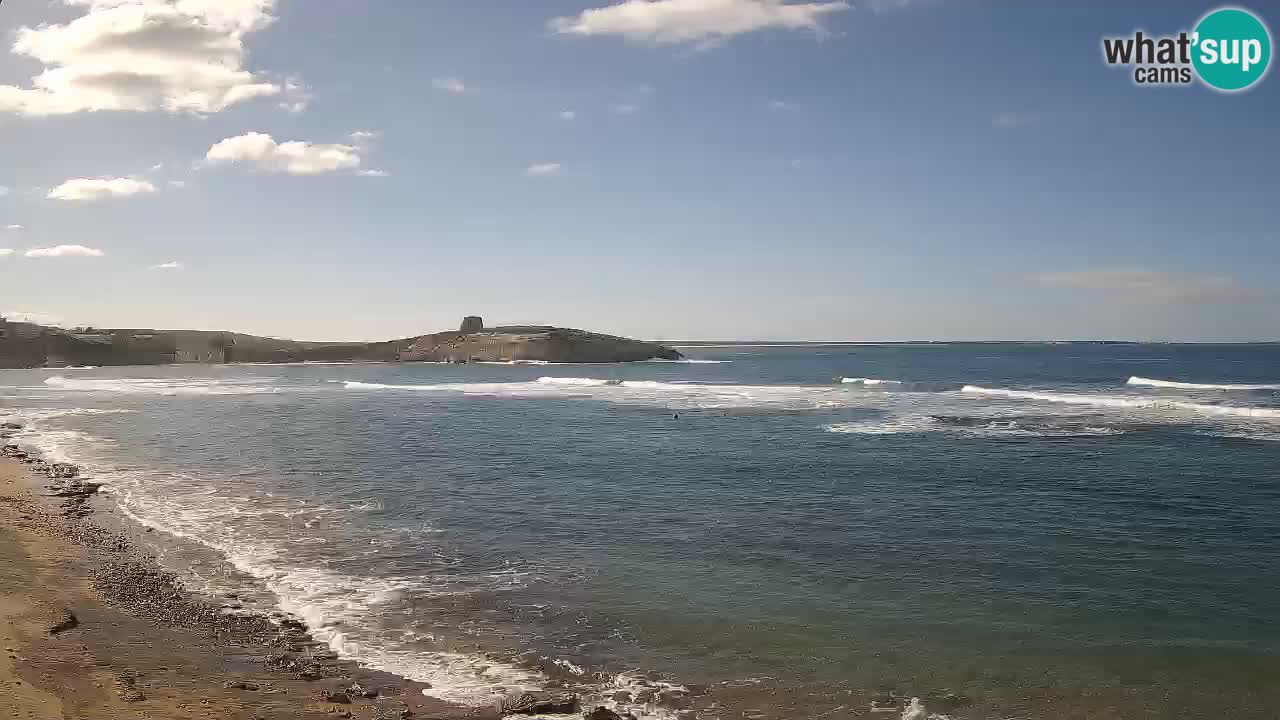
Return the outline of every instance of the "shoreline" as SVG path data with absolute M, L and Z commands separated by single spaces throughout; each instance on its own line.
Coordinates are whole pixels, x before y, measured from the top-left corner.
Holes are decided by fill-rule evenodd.
M 497 708 L 474 708 L 450 704 L 421 694 L 428 686 L 342 660 L 310 636 L 304 624 L 283 614 L 229 613 L 210 600 L 187 591 L 122 532 L 108 530 L 88 520 L 88 502 L 97 486 L 68 476 L 73 471 L 11 450 L 12 457 L 0 457 L 0 600 L 0 696 L 10 696 L 13 717 L 110 719 L 135 715 L 168 718 L 223 717 L 268 720 L 299 717 L 430 718 L 486 720 L 502 716 Z M 43 481 L 53 480 L 52 498 L 45 491 Z

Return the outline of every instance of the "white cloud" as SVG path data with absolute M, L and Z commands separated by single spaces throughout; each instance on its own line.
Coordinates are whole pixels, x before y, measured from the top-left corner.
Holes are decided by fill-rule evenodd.
M 461 78 L 453 77 L 437 77 L 432 80 L 433 86 L 437 89 L 456 94 L 461 94 L 467 92 L 467 88 L 464 82 Z
M 3 257 L 11 255 L 15 252 L 13 249 L 7 248 L 0 248 L 0 257 Z
M 639 108 L 633 104 L 617 104 L 613 109 L 616 114 L 623 115 L 627 115 L 634 114 Z
M 89 111 L 152 111 L 212 113 L 255 98 L 280 94 L 283 90 L 277 82 L 246 69 L 245 37 L 271 24 L 274 0 L 59 0 L 65 5 L 83 8 L 85 13 L 65 24 L 46 24 L 18 29 L 12 52 L 39 62 L 44 70 L 31 79 L 30 86 L 0 85 L 0 110 L 34 116 L 57 115 Z
M 180 180 L 169 180 L 168 185 L 176 189 L 181 189 L 186 187 L 186 181 Z
M 556 18 L 549 22 L 549 28 L 555 33 L 584 36 L 617 35 L 635 41 L 654 43 L 715 43 L 737 35 L 768 29 L 808 30 L 817 33 L 825 32 L 820 21 L 823 15 L 850 9 L 848 2 L 841 1 L 790 3 L 780 0 L 628 0 L 608 7 L 585 10 L 576 16 Z
M 164 166 L 163 162 L 155 164 L 151 167 L 151 171 L 156 172 L 163 170 Z
M 284 100 L 278 103 L 278 107 L 294 114 L 301 113 L 307 109 L 313 97 L 298 80 L 290 78 L 285 81 L 283 90 Z
M 1135 302 L 1162 303 L 1228 302 L 1260 298 L 1262 294 L 1259 290 L 1242 285 L 1229 276 L 1154 270 L 1139 268 L 1099 268 L 1087 270 L 1044 273 L 1032 276 L 1032 281 L 1044 287 L 1093 292 L 1117 299 Z
M 3 197 L 9 194 L 10 190 L 7 186 L 0 185 L 0 197 Z
M 25 229 L 25 226 L 20 224 L 11 224 L 4 227 L 5 231 L 17 231 Z
M 160 264 L 152 265 L 147 268 L 149 271 L 172 270 L 180 270 L 184 269 L 184 264 L 179 261 L 172 261 Z
M 572 110 L 560 111 L 559 115 L 560 119 L 567 121 L 572 121 L 576 119 L 576 112 Z
M 791 107 L 785 101 L 779 100 L 772 100 L 769 105 L 770 109 L 778 111 L 785 110 Z
M 246 162 L 252 164 L 262 171 L 286 173 L 296 175 L 313 175 L 359 168 L 363 161 L 362 155 L 364 148 L 355 145 L 337 144 L 314 144 L 309 142 L 295 141 L 277 143 L 270 135 L 253 132 L 225 139 L 212 146 L 205 157 L 210 162 Z
M 377 169 L 369 169 L 367 170 L 361 170 L 357 172 L 357 175 L 364 177 L 388 177 L 389 173 L 383 170 Z
M 529 166 L 526 171 L 526 175 L 532 177 L 542 177 L 555 176 L 561 173 L 562 167 L 560 163 L 543 163 Z
M 55 247 L 43 248 L 34 248 L 25 252 L 25 257 L 30 258 L 86 257 L 101 257 L 105 255 L 104 251 L 80 245 L 60 245 Z
M 66 181 L 60 185 L 49 190 L 46 198 L 63 201 L 96 201 L 112 197 L 126 197 L 141 194 L 157 193 L 157 188 L 150 181 L 133 178 L 74 178 Z

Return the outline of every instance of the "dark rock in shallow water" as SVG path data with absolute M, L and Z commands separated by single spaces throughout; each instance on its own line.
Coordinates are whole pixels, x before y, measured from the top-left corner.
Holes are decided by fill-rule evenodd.
M 244 681 L 231 681 L 224 683 L 223 687 L 227 689 L 236 689 L 250 691 L 256 691 L 260 689 L 260 686 L 256 683 Z
M 591 711 L 587 712 L 583 715 L 584 720 L 636 720 L 634 715 L 629 713 L 622 715 L 606 707 L 600 706 Z
M 48 629 L 49 635 L 55 635 L 77 627 L 79 622 L 75 615 L 68 609 L 64 608 L 55 612 L 52 620 L 49 625 Z
M 507 714 L 571 713 L 578 709 L 578 699 L 576 694 L 563 692 L 530 692 L 505 700 L 502 704 L 502 713 Z
M 55 463 L 47 467 L 46 471 L 49 477 L 55 479 L 71 479 L 79 476 L 79 468 L 75 465 L 64 463 Z

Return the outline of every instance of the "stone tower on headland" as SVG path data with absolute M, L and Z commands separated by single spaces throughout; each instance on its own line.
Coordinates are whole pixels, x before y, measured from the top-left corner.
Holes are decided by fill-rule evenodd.
M 483 331 L 484 325 L 482 317 L 478 316 L 465 316 L 458 331 L 465 334 L 475 333 Z

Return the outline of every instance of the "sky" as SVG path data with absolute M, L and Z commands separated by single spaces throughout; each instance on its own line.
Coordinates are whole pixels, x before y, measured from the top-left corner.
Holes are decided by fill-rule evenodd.
M 412 336 L 456 326 L 464 314 L 483 315 L 487 323 L 545 323 L 664 340 L 978 340 L 1113 339 L 1195 341 L 1280 340 L 1279 77 L 1273 72 L 1247 92 L 1223 94 L 1202 86 L 1138 87 L 1128 70 L 1103 63 L 1101 37 L 1189 30 L 1215 3 L 961 0 L 485 0 L 9 0 L 0 5 L 0 313 L 72 326 L 221 329 L 313 340 L 369 340 Z M 1256 4 L 1263 21 L 1280 22 L 1280 7 Z

